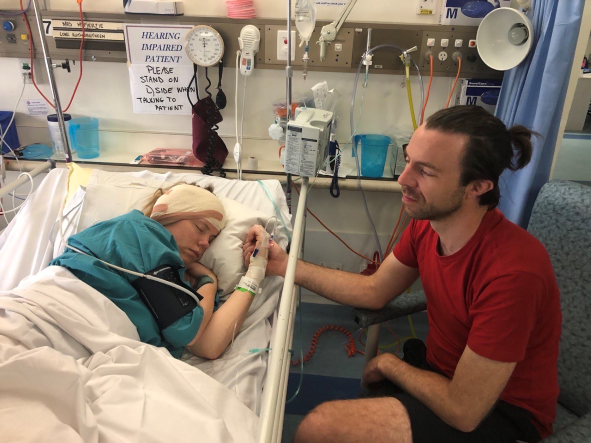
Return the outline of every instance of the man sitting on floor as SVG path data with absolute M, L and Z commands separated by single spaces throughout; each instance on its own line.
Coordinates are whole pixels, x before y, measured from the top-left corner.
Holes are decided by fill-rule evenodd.
M 402 293 L 420 276 L 428 303 L 429 332 L 426 345 L 416 341 L 406 343 L 404 360 L 386 352 L 371 360 L 364 371 L 363 381 L 372 398 L 327 402 L 317 407 L 304 418 L 296 433 L 294 442 L 413 442 L 417 443 L 452 442 L 535 442 L 551 434 L 558 393 L 557 364 L 561 322 L 559 292 L 550 260 L 542 244 L 526 231 L 507 220 L 496 207 L 500 199 L 499 178 L 505 169 L 517 170 L 527 165 L 532 156 L 531 131 L 519 125 L 509 129 L 497 118 L 476 106 L 459 106 L 437 112 L 415 132 L 406 151 L 407 166 L 399 179 L 406 211 L 413 219 L 394 250 L 372 277 L 327 269 L 298 260 L 295 280 L 297 284 L 336 302 L 360 308 L 379 309 Z M 271 249 L 267 274 L 285 275 L 288 255 L 275 245 Z M 254 247 L 250 235 L 244 250 L 247 261 Z

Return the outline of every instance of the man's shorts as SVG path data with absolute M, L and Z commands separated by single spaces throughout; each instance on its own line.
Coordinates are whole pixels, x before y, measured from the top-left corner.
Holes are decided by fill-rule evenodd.
M 501 400 L 474 431 L 467 433 L 459 431 L 446 423 L 433 412 L 429 408 L 393 383 L 387 381 L 377 386 L 362 390 L 361 397 L 379 397 L 388 396 L 395 397 L 405 406 L 410 418 L 413 439 L 413 443 L 513 443 L 520 441 L 532 443 L 542 440 L 532 421 L 530 412 Z M 434 372 L 438 372 L 426 362 L 426 346 L 421 340 L 412 339 L 405 342 L 403 360 L 416 367 Z

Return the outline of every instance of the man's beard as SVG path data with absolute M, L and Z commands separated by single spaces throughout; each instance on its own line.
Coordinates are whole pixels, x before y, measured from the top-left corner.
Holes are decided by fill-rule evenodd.
M 416 200 L 415 207 L 411 208 L 409 206 L 405 206 L 405 210 L 410 217 L 417 220 L 440 221 L 452 215 L 460 209 L 463 205 L 464 188 L 458 187 L 450 197 L 448 202 L 444 205 L 426 204 L 422 195 L 415 196 L 407 192 L 403 189 L 404 194 Z

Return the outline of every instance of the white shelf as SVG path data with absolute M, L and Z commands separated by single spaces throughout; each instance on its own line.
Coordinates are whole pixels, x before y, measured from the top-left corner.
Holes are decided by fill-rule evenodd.
M 197 168 L 183 167 L 151 166 L 146 164 L 131 164 L 137 157 L 157 148 L 178 148 L 190 150 L 192 145 L 192 137 L 188 134 L 177 134 L 134 132 L 100 131 L 100 156 L 93 159 L 80 160 L 75 152 L 72 159 L 77 163 L 108 170 L 128 170 L 132 168 L 149 169 L 158 172 L 165 170 L 193 171 Z M 285 180 L 285 173 L 279 161 L 279 147 L 276 141 L 256 139 L 244 139 L 243 154 L 243 180 L 253 180 L 269 178 Z M 361 179 L 363 189 L 369 191 L 400 191 L 400 187 L 397 182 L 393 180 L 388 163 L 385 168 L 385 175 L 380 179 Z M 39 127 L 29 127 L 21 139 L 21 144 L 39 143 L 44 141 L 49 144 L 47 129 Z M 222 137 L 230 152 L 223 166 L 228 178 L 236 178 L 236 165 L 233 158 L 232 152 L 235 142 L 234 137 Z M 339 178 L 339 187 L 343 190 L 357 190 L 357 177 Z M 354 168 L 354 160 L 349 149 L 343 152 L 343 168 Z M 330 188 L 331 178 L 320 176 L 314 180 L 314 186 L 321 188 Z M 247 171 L 247 160 L 249 156 L 255 156 L 258 160 L 258 171 Z M 65 160 L 56 158 L 59 167 L 65 167 Z M 34 165 L 37 161 L 21 162 L 21 164 L 30 163 Z M 10 165 L 9 169 L 17 169 L 15 165 Z

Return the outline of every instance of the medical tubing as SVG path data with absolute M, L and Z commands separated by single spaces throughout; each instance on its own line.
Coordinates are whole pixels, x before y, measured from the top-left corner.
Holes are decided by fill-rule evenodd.
M 299 321 L 300 361 L 301 361 L 300 368 L 300 379 L 296 391 L 288 401 L 286 398 L 286 403 L 293 401 L 297 397 L 300 392 L 303 381 L 304 372 L 303 347 L 303 316 L 300 310 Z M 307 217 L 304 211 L 304 217 L 302 237 L 302 243 L 300 251 L 300 257 L 303 256 L 303 251 L 305 243 L 306 237 L 306 229 Z M 302 287 L 298 285 L 298 303 L 295 309 L 302 306 Z M 291 362 L 291 358 L 294 354 L 293 350 L 290 350 L 290 359 L 286 362 L 288 369 Z M 293 338 L 292 343 L 293 345 Z
M 241 114 L 240 133 L 240 158 L 242 158 L 243 146 L 243 129 L 244 125 L 245 105 L 247 85 L 248 76 L 245 76 L 244 79 L 243 93 L 242 104 Z M 242 179 L 242 164 L 240 167 L 240 175 L 239 179 Z
M 329 190 L 330 194 L 333 198 L 338 198 L 340 195 L 340 190 L 338 182 L 338 172 L 340 165 L 341 160 L 340 153 L 340 149 L 337 141 L 336 150 L 336 155 L 338 152 L 339 156 L 337 158 L 335 154 L 334 167 L 334 173 L 331 182 Z
M 14 13 L 0 12 L 0 16 L 18 16 L 25 13 L 25 12 L 29 10 L 31 4 L 31 0 L 29 0 L 26 8 L 24 9 L 22 9 L 22 3 L 21 6 L 21 11 Z
M 197 76 L 197 65 L 193 65 L 193 76 L 192 76 L 186 91 L 188 100 L 192 108 L 195 106 L 192 101 L 190 95 L 190 88 L 193 82 L 195 82 L 196 94 L 197 101 L 199 101 L 198 85 Z
M 335 331 L 344 333 L 347 337 L 349 343 L 344 346 L 347 352 L 348 357 L 353 357 L 357 352 L 355 345 L 355 340 L 352 334 L 345 328 L 341 326 L 335 325 L 326 325 L 319 328 L 314 335 L 312 339 L 310 349 L 304 357 L 303 361 L 306 362 L 310 360 L 316 351 L 317 344 L 320 337 L 324 332 L 329 331 Z M 300 363 L 300 358 L 294 362 L 292 360 L 291 365 L 294 366 Z
M 458 70 L 452 87 L 446 104 L 446 108 L 448 108 L 450 104 L 455 88 L 459 78 L 462 64 L 462 58 L 458 56 Z
M 31 75 L 31 79 L 34 86 L 39 93 L 51 107 L 55 109 L 55 105 L 42 93 L 35 81 L 34 75 L 33 54 L 33 44 L 32 33 L 27 15 L 23 14 L 28 31 Z M 78 2 L 79 6 L 80 20 L 82 24 L 82 36 L 79 51 L 80 70 L 79 77 L 69 102 L 65 109 L 61 112 L 67 112 L 73 100 L 78 88 L 82 75 L 82 67 L 83 63 L 82 58 L 82 52 L 85 36 L 85 29 L 81 2 Z M 23 10 L 22 0 L 20 0 L 20 6 Z M 29 1 L 27 8 L 28 9 L 32 1 Z
M 77 214 L 81 209 L 84 202 L 83 198 L 79 203 L 68 211 L 63 217 L 62 221 L 64 219 L 68 221 L 68 225 L 66 227 L 66 233 L 74 221 Z M 58 221 L 57 219 L 52 226 L 50 233 L 50 243 L 55 247 L 55 240 L 53 239 L 54 235 L 54 231 L 57 225 Z M 73 214 L 69 219 L 70 214 L 71 214 L 78 209 L 77 213 Z M 65 243 L 64 248 L 68 247 Z M 62 241 L 63 244 L 63 238 Z
M 62 236 L 62 240 L 66 243 L 68 249 L 71 249 L 81 254 L 94 258 L 105 265 L 117 270 L 123 272 L 140 277 L 143 277 L 150 280 L 158 282 L 182 291 L 191 296 L 196 302 L 198 306 L 200 306 L 200 302 L 198 298 L 192 292 L 185 288 L 181 286 L 157 277 L 129 270 L 109 263 L 91 255 L 84 252 L 68 244 Z M 61 233 L 61 223 L 63 219 L 60 214 L 60 235 Z
M 356 166 L 358 178 L 358 188 L 362 195 L 364 203 L 365 210 L 372 228 L 378 252 L 379 252 L 381 262 L 384 259 L 383 254 L 375 226 L 368 210 L 366 198 L 361 186 L 360 177 L 360 166 L 354 142 L 353 142 L 352 147 L 355 153 Z M 350 113 L 351 139 L 353 139 L 355 131 L 354 128 L 354 112 L 357 86 L 360 73 L 363 63 L 360 63 L 357 70 L 354 82 L 354 86 L 352 94 Z M 363 57 L 369 54 L 373 54 L 377 49 L 394 49 L 403 53 L 405 50 L 398 46 L 389 44 L 383 44 L 375 47 L 366 52 Z M 417 71 L 419 78 L 419 82 L 422 88 L 422 76 L 419 67 L 411 56 L 410 58 Z
M 18 212 L 22 206 L 24 206 L 27 202 L 26 200 L 17 207 L 10 210 L 4 210 L 0 203 L 0 208 L 2 208 L 2 214 L 6 214 L 16 212 Z M 23 172 L 19 175 L 18 179 L 19 178 L 24 175 L 28 177 L 30 181 L 31 187 L 29 193 L 30 196 L 33 191 L 33 187 L 34 185 L 32 176 L 28 173 L 27 172 Z
M 354 114 L 356 94 L 359 76 L 364 63 L 359 63 L 354 82 L 354 86 L 352 94 L 350 113 L 350 119 L 352 147 L 354 151 L 355 155 L 356 168 L 358 177 L 357 183 L 358 189 L 362 194 L 365 210 L 372 229 L 377 249 L 380 255 L 380 260 L 383 261 L 383 252 L 379 240 L 376 229 L 368 209 L 366 197 L 362 188 L 360 179 L 361 175 L 359 161 L 355 144 L 353 139 L 355 131 L 354 120 Z M 394 49 L 399 50 L 402 54 L 405 50 L 395 45 L 385 44 L 383 45 L 379 45 L 369 50 L 363 55 L 371 54 L 379 49 Z
M 79 76 L 71 97 L 69 102 L 63 112 L 67 112 L 71 105 L 75 96 L 81 80 L 83 71 L 83 62 L 82 51 L 84 46 L 85 36 L 85 30 L 84 21 L 83 17 L 82 10 L 81 0 L 77 2 L 79 5 L 80 19 L 82 27 L 82 33 L 80 46 L 79 51 L 79 55 L 80 69 Z
M 411 116 L 414 131 L 418 128 L 417 124 L 417 120 L 416 122 L 414 107 L 412 95 L 410 79 L 410 67 L 408 64 L 405 69 L 406 73 L 406 82 L 409 105 Z
M 360 179 L 361 175 L 359 161 L 357 153 L 356 145 L 354 141 L 354 136 L 355 132 L 354 125 L 354 109 L 357 86 L 360 73 L 363 63 L 360 63 L 356 74 L 352 96 L 350 115 L 351 131 L 351 139 L 356 165 L 357 177 L 357 186 L 362 195 L 365 211 L 373 232 L 375 244 L 380 255 L 380 261 L 383 261 L 383 254 L 375 226 L 368 209 L 366 197 L 362 188 Z
M 286 400 L 286 404 L 290 403 L 297 397 L 301 390 L 303 384 L 304 366 L 303 343 L 303 325 L 302 314 L 300 310 L 299 321 L 299 331 L 300 353 L 300 358 L 298 359 L 300 362 L 300 377 L 298 385 L 296 391 L 289 400 Z M 301 286 L 298 286 L 298 306 L 302 307 L 301 296 L 302 291 Z M 290 354 L 293 355 L 293 350 Z M 305 231 L 304 234 L 305 237 Z
M 431 88 L 433 77 L 433 69 L 434 63 L 432 54 L 430 54 L 430 77 L 426 95 L 425 100 L 423 104 L 421 115 L 419 122 L 421 125 L 424 121 L 424 116 L 426 108 L 429 98 Z
M 236 84 L 235 89 L 235 102 L 234 100 L 235 107 L 235 128 L 236 144 L 239 145 L 238 150 L 237 171 L 237 175 L 239 180 L 243 179 L 242 178 L 241 157 L 242 151 L 240 143 L 238 119 L 238 100 L 239 78 L 239 63 L 241 52 L 239 49 L 236 53 L 236 70 L 235 74 L 236 78 L 235 80 Z
M 330 233 L 335 237 L 346 247 L 352 252 L 356 255 L 362 258 L 379 265 L 379 262 L 375 262 L 375 261 L 359 253 L 354 250 L 343 240 L 335 233 L 322 222 L 309 208 L 306 208 L 307 212 L 311 215 Z M 299 195 L 299 191 L 296 185 L 294 183 L 294 188 Z
M 420 112 L 425 102 L 425 95 L 423 81 L 421 73 L 419 68 L 415 61 L 411 57 L 411 60 L 417 71 L 417 75 L 418 77 L 421 95 L 421 101 L 420 106 L 417 113 L 417 119 L 420 120 Z
M 209 90 L 212 85 L 212 83 L 209 77 L 208 72 L 208 67 L 205 67 L 205 77 L 208 83 L 208 84 L 205 88 L 205 92 L 211 99 L 212 95 L 209 91 Z
M 288 239 L 288 243 L 291 244 L 292 239 L 286 224 L 276 203 L 272 195 L 269 190 L 266 186 L 261 180 L 257 180 L 257 181 L 261 187 L 262 186 L 274 207 L 276 213 L 278 217 L 281 222 L 284 229 L 287 237 Z
M 396 232 L 400 224 L 402 217 L 403 212 L 405 207 L 403 202 L 401 206 L 401 207 L 398 219 L 394 229 L 392 233 L 386 248 L 386 256 L 389 255 L 390 248 L 393 247 L 395 240 L 394 240 Z

